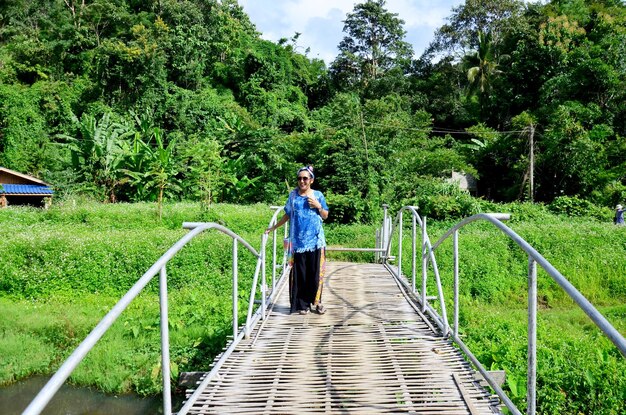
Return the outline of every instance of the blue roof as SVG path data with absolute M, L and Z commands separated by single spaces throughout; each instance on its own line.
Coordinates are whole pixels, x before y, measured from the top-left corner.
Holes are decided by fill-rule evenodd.
M 0 194 L 13 195 L 22 194 L 35 195 L 52 195 L 53 191 L 50 187 L 42 185 L 11 184 L 2 184 L 2 188 L 0 190 Z

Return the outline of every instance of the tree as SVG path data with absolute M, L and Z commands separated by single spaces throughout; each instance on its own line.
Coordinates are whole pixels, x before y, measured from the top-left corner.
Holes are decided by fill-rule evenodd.
M 224 173 L 223 168 L 225 160 L 220 156 L 221 148 L 215 139 L 208 137 L 203 137 L 195 135 L 188 138 L 182 147 L 186 157 L 186 164 L 187 170 L 185 176 L 185 184 L 189 189 L 189 195 L 202 201 L 204 206 L 209 209 L 216 195 L 220 193 L 227 179 Z
M 498 64 L 495 58 L 490 34 L 479 33 L 479 41 L 478 50 L 472 54 L 466 55 L 465 60 L 468 67 L 467 72 L 467 77 L 472 91 L 479 91 L 481 95 L 488 93 L 490 86 L 490 79 L 501 72 L 498 68 Z
M 478 48 L 474 53 L 465 56 L 464 61 L 467 68 L 467 78 L 470 84 L 469 90 L 470 94 L 478 94 L 480 104 L 481 112 L 484 110 L 484 103 L 489 97 L 493 79 L 502 73 L 499 63 L 500 57 L 496 56 L 490 33 L 484 33 L 480 32 L 478 37 L 479 41 Z
M 544 198 L 551 199 L 557 196 L 582 194 L 588 199 L 596 189 L 602 188 L 611 177 L 606 174 L 609 170 L 608 161 L 606 151 L 610 140 L 615 134 L 610 127 L 601 124 L 604 118 L 601 109 L 595 104 L 586 104 L 574 101 L 568 101 L 558 106 L 550 116 L 550 121 L 545 124 L 545 130 L 541 141 L 542 151 L 537 160 L 543 173 L 543 185 L 540 189 Z
M 77 131 L 74 136 L 62 134 L 58 137 L 67 140 L 63 144 L 71 151 L 73 168 L 77 170 L 82 178 L 92 184 L 98 189 L 103 189 L 109 202 L 115 202 L 117 198 L 116 192 L 119 185 L 126 181 L 125 168 L 125 162 L 126 154 L 123 149 L 122 141 L 133 133 L 129 126 L 113 121 L 111 112 L 107 112 L 98 120 L 92 115 L 85 113 L 79 119 L 75 117 Z
M 50 131 L 46 122 L 46 115 L 41 107 L 41 102 L 45 102 L 48 97 L 42 90 L 41 85 L 35 88 L 18 85 L 0 85 L 0 165 L 39 176 L 41 172 L 50 166 L 47 150 L 47 145 L 50 141 L 49 135 Z
M 157 191 L 157 208 L 159 219 L 162 219 L 162 206 L 166 190 L 176 191 L 180 190 L 176 176 L 180 173 L 177 162 L 174 156 L 175 139 L 166 144 L 165 143 L 163 130 L 155 126 L 152 131 L 151 139 L 155 140 L 155 146 L 152 145 L 151 140 L 143 144 L 145 155 L 146 170 L 139 172 L 128 172 L 135 180 L 135 185 L 142 185 L 149 189 L 153 189 Z
M 475 48 L 479 45 L 478 33 L 490 33 L 493 41 L 497 48 L 508 30 L 523 23 L 522 14 L 524 10 L 524 2 L 519 0 L 466 0 L 464 3 L 452 9 L 452 16 L 448 18 L 449 23 L 443 26 L 436 31 L 434 40 L 424 54 L 433 55 L 444 52 L 459 56 L 464 56 L 467 50 Z
M 513 127 L 521 131 L 520 135 L 528 135 L 528 167 L 524 176 L 520 189 L 518 199 L 522 199 L 523 194 L 526 187 L 525 185 L 528 183 L 528 199 L 532 202 L 534 201 L 535 187 L 534 173 L 535 169 L 535 136 L 536 122 L 533 116 L 527 112 L 523 112 L 512 119 L 512 123 Z
M 452 57 L 448 56 L 436 62 L 431 61 L 422 57 L 415 61 L 413 72 L 410 77 L 412 88 L 413 110 L 423 109 L 431 113 L 435 125 L 444 126 L 449 129 L 458 125 L 463 126 L 470 125 L 473 121 L 464 102 L 467 98 L 467 94 L 462 88 L 467 78 L 467 72 L 463 70 L 462 66 L 455 63 Z
M 396 13 L 391 13 L 385 9 L 385 0 L 368 0 L 364 3 L 358 4 L 354 7 L 353 12 L 348 14 L 344 24 L 343 31 L 347 34 L 339 45 L 340 54 L 331 66 L 331 71 L 335 80 L 339 83 L 341 89 L 366 86 L 372 81 L 380 78 L 395 67 L 403 67 L 407 68 L 413 53 L 411 45 L 404 40 L 406 33 L 403 27 L 404 21 L 398 18 Z

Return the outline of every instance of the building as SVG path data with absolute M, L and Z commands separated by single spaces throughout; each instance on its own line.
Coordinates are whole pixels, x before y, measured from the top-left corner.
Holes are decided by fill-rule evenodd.
M 475 195 L 477 191 L 477 181 L 471 174 L 467 174 L 462 172 L 457 172 L 453 171 L 450 179 L 448 179 L 450 183 L 457 183 L 461 189 L 469 191 L 470 194 Z
M 54 193 L 50 185 L 36 178 L 2 167 L 0 167 L 0 207 L 5 207 L 8 205 L 26 205 L 43 207 L 47 207 L 51 204 L 52 198 Z

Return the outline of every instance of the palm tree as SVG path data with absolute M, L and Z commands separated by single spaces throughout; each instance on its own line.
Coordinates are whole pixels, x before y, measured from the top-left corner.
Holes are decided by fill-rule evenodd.
M 479 30 L 478 37 L 479 42 L 477 51 L 467 55 L 464 58 L 464 63 L 467 68 L 467 76 L 470 86 L 469 93 L 478 95 L 481 107 L 481 111 L 484 107 L 484 103 L 489 96 L 490 91 L 493 80 L 503 72 L 500 69 L 500 60 L 506 58 L 506 55 L 496 56 L 495 50 L 490 32 L 485 33 Z

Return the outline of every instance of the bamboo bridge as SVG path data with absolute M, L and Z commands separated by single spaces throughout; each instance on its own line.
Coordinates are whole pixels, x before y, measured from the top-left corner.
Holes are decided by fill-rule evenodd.
M 248 339 L 240 343 L 202 391 L 189 411 L 193 414 L 279 414 L 296 413 L 319 414 L 371 414 L 394 413 L 445 414 L 499 414 L 499 399 L 490 395 L 475 379 L 474 371 L 455 347 L 423 314 L 386 268 L 379 264 L 364 264 L 328 262 L 323 299 L 328 312 L 323 315 L 312 313 L 305 315 L 289 314 L 288 289 L 282 289 L 266 320 L 256 328 Z
M 232 237 L 232 338 L 207 372 L 187 392 L 186 401 L 176 414 L 445 414 L 501 414 L 505 409 L 515 415 L 522 414 L 502 388 L 501 382 L 475 357 L 459 335 L 459 288 L 461 284 L 458 234 L 461 228 L 475 221 L 488 222 L 497 228 L 526 254 L 528 261 L 528 325 L 526 414 L 536 414 L 537 342 L 537 268 L 541 267 L 589 317 L 626 358 L 626 340 L 580 292 L 538 252 L 504 223 L 510 214 L 478 214 L 460 221 L 434 243 L 429 240 L 425 217 L 421 217 L 414 206 L 403 207 L 394 219 L 389 216 L 385 205 L 382 227 L 377 230 L 373 248 L 334 248 L 374 253 L 374 263 L 361 264 L 342 262 L 327 262 L 323 299 L 327 313 L 289 314 L 288 268 L 278 233 L 262 236 L 259 251 L 231 230 L 216 223 L 184 223 L 188 232 L 148 269 L 73 352 L 25 410 L 22 415 L 39 415 L 71 373 L 128 306 L 158 274 L 159 282 L 163 415 L 172 415 L 167 280 L 166 264 L 188 243 L 203 231 L 218 231 Z M 256 262 L 245 319 L 239 318 L 238 251 L 240 245 L 252 254 Z M 439 273 L 436 250 L 448 239 L 452 239 L 453 277 L 452 286 L 445 287 Z M 408 217 L 412 224 L 410 238 L 402 234 Z M 282 209 L 276 206 L 270 225 L 275 224 Z M 411 249 L 403 249 L 404 239 L 411 239 Z M 450 304 L 453 308 L 450 319 L 447 308 Z

